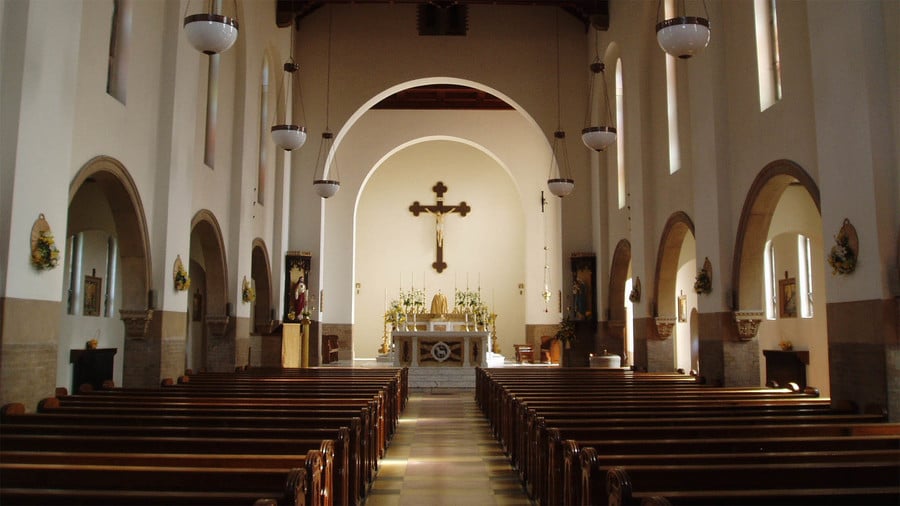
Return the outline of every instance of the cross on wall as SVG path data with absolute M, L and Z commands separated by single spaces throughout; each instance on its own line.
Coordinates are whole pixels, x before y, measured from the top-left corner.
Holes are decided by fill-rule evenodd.
M 436 261 L 432 263 L 432 267 L 439 273 L 447 268 L 447 264 L 443 259 L 444 227 L 444 217 L 448 214 L 458 214 L 463 218 L 472 210 L 465 201 L 461 201 L 458 205 L 444 205 L 443 197 L 448 188 L 440 180 L 432 187 L 432 191 L 436 194 L 436 204 L 432 205 L 421 205 L 419 201 L 415 201 L 409 208 L 413 215 L 418 217 L 420 213 L 427 213 L 435 216 L 436 224 L 435 241 L 436 239 Z

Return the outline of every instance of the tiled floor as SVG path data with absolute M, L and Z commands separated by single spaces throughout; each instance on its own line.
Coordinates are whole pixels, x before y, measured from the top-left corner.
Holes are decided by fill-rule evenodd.
M 532 503 L 525 493 L 517 474 L 511 467 L 500 446 L 492 435 L 488 424 L 475 403 L 473 391 L 448 393 L 411 393 L 399 427 L 383 460 L 365 505 L 370 506 L 514 505 L 531 506 Z

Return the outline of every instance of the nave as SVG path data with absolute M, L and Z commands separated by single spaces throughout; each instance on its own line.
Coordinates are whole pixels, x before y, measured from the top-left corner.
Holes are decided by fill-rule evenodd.
M 366 506 L 445 505 L 531 505 L 518 477 L 497 441 L 492 435 L 488 422 L 477 406 L 472 391 L 455 391 L 444 393 L 412 392 L 396 432 L 383 460 L 366 502 Z

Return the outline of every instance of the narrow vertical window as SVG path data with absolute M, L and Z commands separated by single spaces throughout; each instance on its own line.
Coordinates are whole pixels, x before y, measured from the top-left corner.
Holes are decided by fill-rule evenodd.
M 117 275 L 118 246 L 116 237 L 109 237 L 107 248 L 107 265 L 105 293 L 104 317 L 114 317 L 116 304 L 115 293 L 115 286 Z
M 218 79 L 220 59 L 220 54 L 209 55 L 208 62 L 207 102 L 206 115 L 204 157 L 204 163 L 209 167 L 214 169 L 217 112 L 218 94 Z
M 109 48 L 106 92 L 123 104 L 126 104 L 127 87 L 126 87 L 128 64 L 128 57 L 131 34 L 132 6 L 131 0 L 113 0 L 113 10 L 112 15 Z
M 798 260 L 799 282 L 798 291 L 800 303 L 800 316 L 803 318 L 813 318 L 812 293 L 812 284 L 811 249 L 809 237 L 802 235 L 798 235 Z
M 764 253 L 764 270 L 765 296 L 765 304 L 766 318 L 770 320 L 774 320 L 778 313 L 778 302 L 777 287 L 775 271 L 775 253 L 771 241 L 768 241 L 765 246 Z
M 777 25 L 777 17 L 775 0 L 754 0 L 755 29 L 756 33 L 760 110 L 765 110 L 782 99 L 781 73 L 780 54 Z
M 266 174 L 266 168 L 268 161 L 268 144 L 266 141 L 269 135 L 269 111 L 268 107 L 269 85 L 269 63 L 267 59 L 264 59 L 262 69 L 260 91 L 260 112 L 259 135 L 258 175 L 257 188 L 257 203 L 264 204 Z
M 621 59 L 617 59 L 615 66 L 615 85 L 616 129 L 617 133 L 616 140 L 617 167 L 618 177 L 618 208 L 623 209 L 626 204 L 626 184 L 624 132 L 624 91 Z
M 668 131 L 668 136 L 669 170 L 672 175 L 680 169 L 680 141 L 678 128 L 679 120 L 678 122 L 677 91 L 676 58 L 668 54 L 666 54 L 667 111 Z M 665 14 L 666 20 L 675 16 L 675 11 L 674 0 L 665 0 Z

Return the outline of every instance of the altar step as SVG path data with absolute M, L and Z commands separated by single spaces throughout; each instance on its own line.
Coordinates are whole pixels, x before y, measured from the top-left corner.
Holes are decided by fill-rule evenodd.
M 410 390 L 421 392 L 440 393 L 475 389 L 475 367 L 454 367 L 409 367 L 408 382 Z M 486 357 L 488 367 L 504 367 L 507 361 L 503 355 L 491 353 Z
M 437 393 L 451 391 L 470 390 L 475 391 L 475 368 L 447 367 L 419 367 L 417 368 L 409 368 L 408 375 L 408 384 L 411 391 L 430 393 Z

